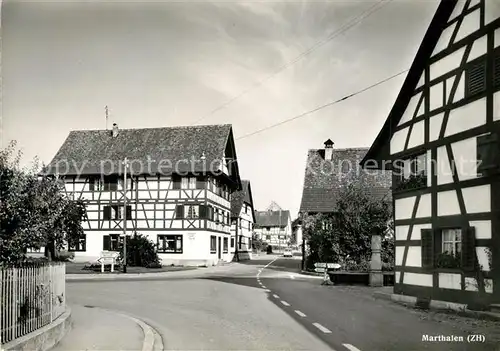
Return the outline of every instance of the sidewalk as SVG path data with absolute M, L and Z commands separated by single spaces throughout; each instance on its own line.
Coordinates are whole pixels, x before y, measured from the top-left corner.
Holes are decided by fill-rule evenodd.
M 121 315 L 105 310 L 98 308 L 92 308 L 76 305 L 71 305 L 71 312 L 72 328 L 68 333 L 51 351 L 67 351 L 98 350 L 142 350 L 145 337 L 142 328 L 133 320 Z

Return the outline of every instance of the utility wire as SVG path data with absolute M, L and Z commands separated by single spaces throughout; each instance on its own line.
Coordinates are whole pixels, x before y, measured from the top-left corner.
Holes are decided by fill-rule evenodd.
M 269 126 L 248 134 L 241 136 L 235 140 L 240 140 L 260 133 L 265 131 L 282 125 L 301 118 L 330 106 L 337 104 L 362 93 L 397 77 L 409 71 L 409 68 L 382 80 L 365 88 L 336 100 L 320 106 L 313 109 L 300 114 L 288 119 L 284 120 L 273 125 Z
M 335 31 L 326 38 L 317 42 L 308 49 L 297 56 L 296 58 L 282 66 L 268 76 L 252 85 L 251 87 L 245 90 L 214 109 L 206 115 L 200 118 L 190 125 L 194 125 L 216 113 L 253 90 L 261 86 L 270 79 L 285 70 L 327 43 L 350 29 L 361 22 L 368 17 L 382 8 L 393 0 L 380 0 L 376 4 L 354 18 L 348 23 Z

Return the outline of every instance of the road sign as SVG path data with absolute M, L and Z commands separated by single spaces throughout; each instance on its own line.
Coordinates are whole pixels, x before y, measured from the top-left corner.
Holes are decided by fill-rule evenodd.
M 101 272 L 104 272 L 104 265 L 109 264 L 111 264 L 111 272 L 114 272 L 114 266 L 119 256 L 119 252 L 109 251 L 103 251 L 101 252 L 101 256 L 97 261 L 102 264 L 101 265 Z
M 341 267 L 341 265 L 337 263 L 315 263 L 315 271 L 321 273 L 325 271 L 325 267 L 327 269 L 337 269 Z

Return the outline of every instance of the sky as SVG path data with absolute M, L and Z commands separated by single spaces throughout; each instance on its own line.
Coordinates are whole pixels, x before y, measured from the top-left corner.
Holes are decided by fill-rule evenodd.
M 300 206 L 308 149 L 321 149 L 325 140 L 332 139 L 335 148 L 369 147 L 382 127 L 405 78 L 404 74 L 347 100 L 277 127 L 249 136 L 252 133 L 360 90 L 410 67 L 423 37 L 438 5 L 438 1 L 396 0 L 377 5 L 378 1 L 220 1 L 216 2 L 184 1 L 24 1 L 3 1 L 1 12 L 2 46 L 2 101 L 1 148 L 14 139 L 23 153 L 22 164 L 29 164 L 35 156 L 45 163 L 49 163 L 71 130 L 106 129 L 105 106 L 109 106 L 109 126 L 114 122 L 121 128 L 142 128 L 210 124 L 232 124 L 236 142 L 236 149 L 241 177 L 251 181 L 255 209 L 264 210 L 273 201 L 296 216 Z M 363 19 L 358 17 L 376 5 L 382 7 Z

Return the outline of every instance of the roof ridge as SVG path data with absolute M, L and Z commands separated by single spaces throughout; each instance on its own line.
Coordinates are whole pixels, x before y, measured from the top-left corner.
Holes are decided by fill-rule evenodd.
M 337 151 L 341 151 L 358 150 L 368 150 L 371 148 L 367 147 L 352 147 L 350 148 L 333 148 L 333 152 Z M 309 149 L 309 151 L 321 151 L 325 149 L 323 148 L 319 148 L 321 149 Z
M 183 126 L 173 126 L 157 127 L 153 127 L 131 128 L 119 128 L 120 131 L 137 130 L 147 130 L 164 129 L 185 128 L 191 128 L 212 127 L 224 127 L 228 126 L 232 127 L 232 124 L 225 123 L 227 124 L 213 124 L 199 125 L 191 126 L 187 125 Z M 113 129 L 75 129 L 77 130 L 72 130 L 69 132 L 92 132 L 90 131 L 97 132 L 109 132 Z

